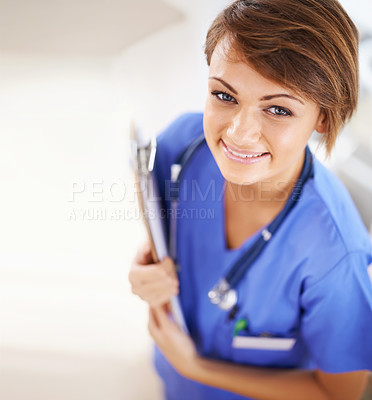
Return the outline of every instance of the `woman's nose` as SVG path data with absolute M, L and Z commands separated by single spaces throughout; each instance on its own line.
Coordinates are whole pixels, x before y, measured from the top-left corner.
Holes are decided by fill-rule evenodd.
M 233 118 L 227 131 L 227 136 L 232 142 L 238 146 L 245 146 L 254 144 L 258 143 L 261 137 L 261 122 L 259 116 L 252 110 L 247 111 L 241 111 Z

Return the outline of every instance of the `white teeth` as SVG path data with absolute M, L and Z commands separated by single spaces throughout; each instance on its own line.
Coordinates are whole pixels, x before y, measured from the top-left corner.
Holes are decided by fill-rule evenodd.
M 261 156 L 265 153 L 255 154 L 257 155 L 251 155 L 238 153 L 228 148 L 227 148 L 229 152 L 238 157 L 243 158 L 256 158 Z

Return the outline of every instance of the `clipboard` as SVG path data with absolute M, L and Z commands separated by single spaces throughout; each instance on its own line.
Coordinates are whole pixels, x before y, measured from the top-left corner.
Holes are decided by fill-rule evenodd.
M 130 128 L 130 134 L 132 161 L 137 197 L 140 212 L 150 243 L 152 256 L 155 263 L 160 261 L 168 255 L 168 251 L 165 230 L 161 213 L 160 200 L 159 194 L 155 178 L 153 172 L 156 150 L 156 138 L 148 139 L 135 127 L 133 121 Z M 188 333 L 188 330 L 184 319 L 178 296 L 173 296 L 170 300 L 171 309 L 174 320 L 181 329 Z

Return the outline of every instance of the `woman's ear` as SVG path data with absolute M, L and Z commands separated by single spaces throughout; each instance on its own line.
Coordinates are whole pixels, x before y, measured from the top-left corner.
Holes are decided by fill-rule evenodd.
M 319 114 L 318 119 L 315 126 L 315 130 L 320 134 L 324 134 L 328 132 L 328 118 L 324 110 L 321 110 Z

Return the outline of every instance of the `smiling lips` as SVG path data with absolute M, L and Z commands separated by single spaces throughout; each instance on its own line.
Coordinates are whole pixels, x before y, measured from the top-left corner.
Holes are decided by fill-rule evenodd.
M 237 149 L 228 145 L 221 139 L 221 143 L 222 143 L 225 155 L 231 160 L 239 162 L 245 164 L 250 164 L 258 162 L 265 158 L 269 157 L 271 153 L 265 152 L 254 152 Z

